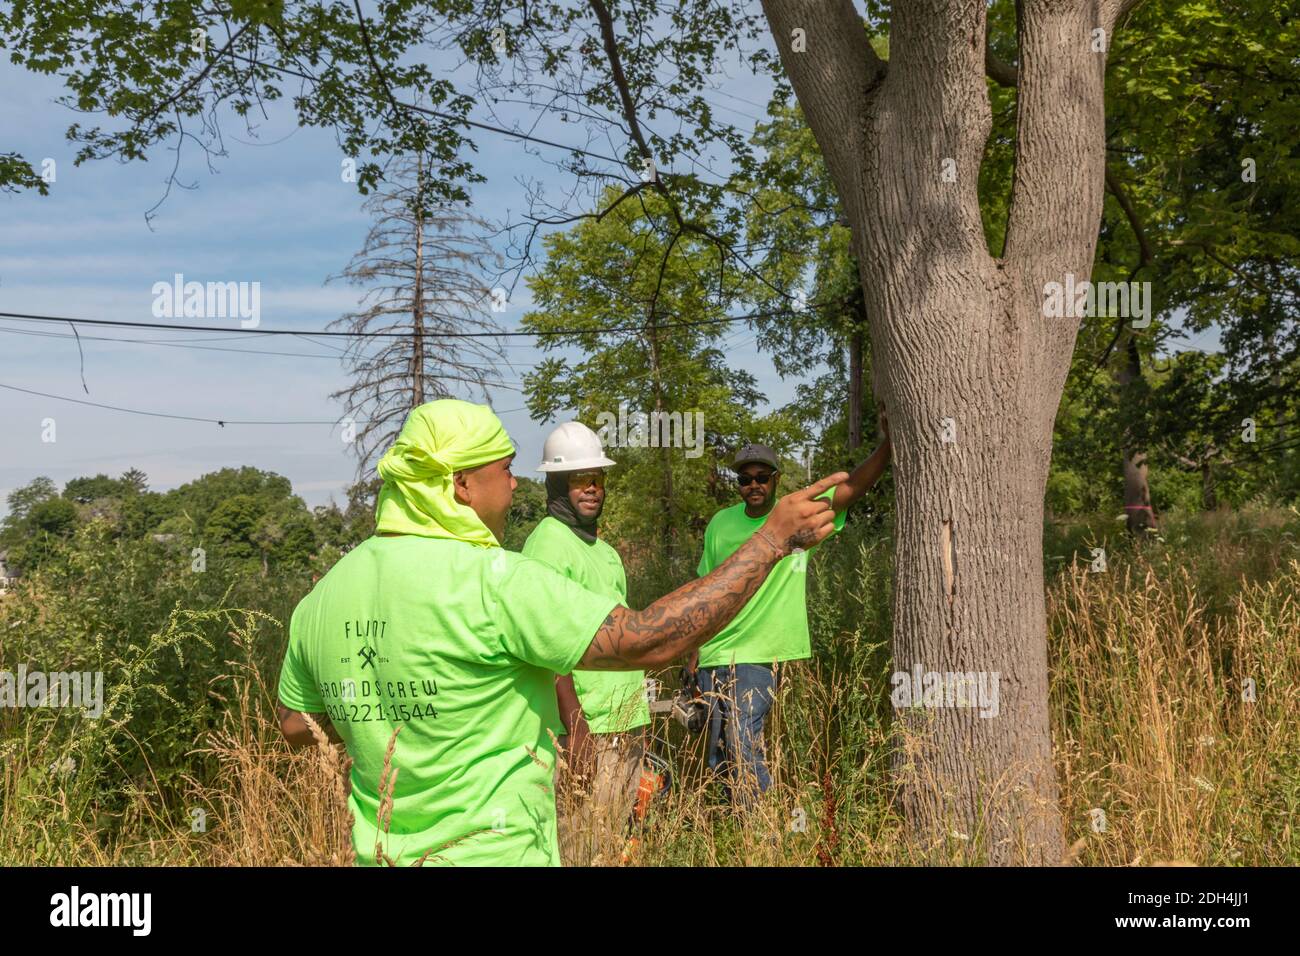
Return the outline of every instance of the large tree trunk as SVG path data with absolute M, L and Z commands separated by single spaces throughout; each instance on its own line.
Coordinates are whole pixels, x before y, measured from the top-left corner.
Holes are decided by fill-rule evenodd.
M 902 805 L 920 842 L 937 850 L 968 846 L 992 863 L 1058 863 L 1063 857 L 1063 833 L 1050 742 L 1042 549 L 1043 500 L 1054 424 L 1079 320 L 1043 316 L 1045 284 L 1090 274 L 1102 206 L 1104 169 L 1103 54 L 1092 50 L 1092 30 L 1100 26 L 1109 40 L 1119 4 L 1021 0 L 1017 164 L 1004 258 L 988 253 L 977 197 L 978 171 L 991 120 L 985 77 L 985 4 L 944 0 L 894 3 L 888 65 L 873 54 L 852 0 L 763 0 L 787 74 L 827 161 L 852 227 L 872 342 L 874 382 L 886 405 L 894 438 L 897 500 L 893 653 L 896 672 L 983 673 L 998 686 L 997 716 L 982 717 L 978 707 L 940 706 L 898 710 L 903 744 L 894 767 Z M 795 29 L 806 31 L 806 53 L 791 48 Z

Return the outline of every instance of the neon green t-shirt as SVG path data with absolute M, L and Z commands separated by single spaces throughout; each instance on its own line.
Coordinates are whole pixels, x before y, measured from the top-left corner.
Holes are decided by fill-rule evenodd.
M 718 634 L 700 648 L 699 667 L 714 667 L 745 663 L 762 664 L 809 658 L 811 654 L 806 602 L 806 573 L 808 557 L 815 548 L 789 555 L 778 562 L 754 596 Z M 702 558 L 698 566 L 698 575 L 703 576 L 722 564 L 767 520 L 767 516 L 752 518 L 745 514 L 743 502 L 717 512 L 706 528 Z M 845 520 L 845 511 L 835 515 L 834 531 L 842 530 Z M 819 497 L 830 498 L 835 490 L 831 489 Z
M 529 536 L 523 548 L 524 555 L 544 562 L 562 574 L 591 591 L 616 598 L 621 605 L 626 606 L 626 578 L 621 559 L 615 549 L 600 539 L 589 545 L 559 520 L 548 516 L 541 521 Z M 590 730 L 596 733 L 618 733 L 649 724 L 650 718 L 645 689 L 645 671 L 597 671 L 573 670 L 575 688 Z
M 349 805 L 354 817 L 353 840 L 359 865 L 375 865 L 377 839 L 397 865 L 409 865 L 431 850 L 425 865 L 559 865 L 553 785 L 555 750 L 550 734 L 562 735 L 553 676 L 570 672 L 618 601 L 589 591 L 532 559 L 498 548 L 484 548 L 456 540 L 408 535 L 370 538 L 345 555 L 298 605 L 291 619 L 289 643 L 280 678 L 279 699 L 302 713 L 327 713 L 353 760 Z M 378 786 L 391 733 L 400 726 L 391 765 L 398 771 L 388 835 L 377 828 Z

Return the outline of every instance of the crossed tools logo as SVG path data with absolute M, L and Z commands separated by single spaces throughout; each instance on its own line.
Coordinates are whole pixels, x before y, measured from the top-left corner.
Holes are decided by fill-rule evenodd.
M 387 658 L 380 656 L 376 647 L 381 641 L 386 628 L 386 621 L 379 620 L 345 621 L 345 634 L 350 639 L 354 638 L 362 642 L 362 646 L 356 651 L 362 662 L 361 667 L 363 671 L 368 667 L 375 669 L 376 662 L 385 663 Z

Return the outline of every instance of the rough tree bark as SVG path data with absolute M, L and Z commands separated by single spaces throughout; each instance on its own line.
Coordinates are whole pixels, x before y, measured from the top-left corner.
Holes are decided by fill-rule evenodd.
M 875 56 L 852 0 L 764 0 L 764 10 L 797 99 L 824 154 L 851 226 L 869 323 L 876 390 L 888 409 L 895 450 L 897 504 L 893 652 L 896 671 L 997 672 L 998 716 L 981 718 L 979 708 L 945 707 L 899 710 L 908 745 L 899 750 L 894 771 L 901 801 L 917 836 L 934 847 L 976 846 L 990 863 L 1058 863 L 1063 857 L 1063 831 L 1050 743 L 1042 550 L 1043 504 L 1053 425 L 1077 332 L 1078 318 L 1044 318 L 1045 285 L 1090 275 L 1103 202 L 1105 52 L 1094 52 L 1094 29 L 1103 29 L 1107 45 L 1122 5 L 1118 0 L 1020 0 L 1017 160 L 1004 256 L 988 253 L 977 197 L 978 171 L 991 120 L 985 76 L 985 4 L 979 0 L 898 0 L 893 4 L 888 65 Z M 806 52 L 793 51 L 794 30 L 804 30 Z

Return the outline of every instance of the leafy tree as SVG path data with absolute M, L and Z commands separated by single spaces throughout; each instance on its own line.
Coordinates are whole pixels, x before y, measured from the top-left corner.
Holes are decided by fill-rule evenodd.
M 746 283 L 746 300 L 754 307 L 759 346 L 770 354 L 778 375 L 805 377 L 824 364 L 827 369 L 810 382 L 798 384 L 796 400 L 783 411 L 802 427 L 801 442 L 816 442 L 812 468 L 822 473 L 856 465 L 878 410 L 868 380 L 871 375 L 870 347 L 858 266 L 851 249 L 851 235 L 819 147 L 787 89 L 779 88 L 769 106 L 770 122 L 758 125 L 753 142 L 764 152 L 757 182 L 745 186 L 755 197 L 748 223 L 748 241 L 764 252 L 760 274 Z M 887 56 L 887 37 L 873 37 L 873 48 Z
M 343 553 L 374 534 L 374 515 L 378 492 L 383 482 L 378 477 L 355 483 L 347 488 L 347 508 L 341 509 L 333 500 L 327 505 L 316 507 L 313 511 L 316 536 L 322 544 Z
M 310 515 L 297 497 L 276 499 L 249 494 L 238 494 L 224 500 L 214 508 L 204 526 L 204 537 L 217 552 L 217 557 L 240 561 L 257 559 L 261 564 L 263 577 L 269 573 L 271 562 L 304 567 L 316 547 L 316 532 Z
M 77 524 L 78 514 L 76 507 L 69 501 L 59 498 L 55 498 L 40 502 L 31 509 L 28 519 L 31 530 L 38 535 L 66 536 L 74 530 Z
M 196 532 L 205 527 L 210 517 L 219 506 L 236 496 L 247 496 L 259 501 L 270 502 L 293 498 L 291 484 L 286 477 L 249 466 L 237 468 L 225 468 L 204 475 L 193 481 L 167 492 L 165 505 L 167 516 L 182 515 L 188 519 L 190 529 Z
M 348 531 L 348 546 L 354 545 L 374 534 L 375 528 L 375 518 L 378 496 L 383 484 L 383 480 L 376 476 L 350 485 L 347 490 L 347 507 L 344 513 L 345 525 Z
M 79 525 L 77 506 L 66 499 L 55 497 L 41 500 L 31 505 L 20 525 L 15 527 L 14 544 L 7 549 L 8 561 L 20 568 L 25 574 L 35 569 L 57 552 L 61 544 L 71 537 Z
M 72 479 L 65 484 L 63 496 L 68 499 L 83 504 L 87 504 L 97 499 L 121 497 L 128 493 L 128 487 L 120 480 L 110 478 L 102 473 L 92 477 L 84 477 Z
M 17 525 L 25 521 L 32 508 L 38 503 L 58 496 L 57 486 L 50 478 L 43 476 L 34 479 L 29 483 L 14 490 L 7 496 L 8 511 L 5 522 L 6 527 Z
M 214 549 L 219 549 L 220 556 L 237 560 L 245 560 L 257 557 L 263 549 L 258 537 L 259 523 L 267 513 L 267 504 L 257 496 L 249 494 L 237 494 L 223 500 L 213 509 L 203 528 L 204 538 L 209 541 Z
M 1134 15 L 1133 28 L 1117 35 L 1107 77 L 1107 195 L 1094 277 L 1151 282 L 1158 321 L 1146 330 L 1103 319 L 1083 336 L 1087 361 L 1110 366 L 1117 384 L 1115 426 L 1125 450 L 1125 504 L 1132 528 L 1148 522 L 1143 486 L 1148 456 L 1168 468 L 1192 470 L 1204 482 L 1216 463 L 1238 470 L 1267 461 L 1273 474 L 1289 474 L 1296 453 L 1284 430 L 1300 373 L 1298 338 L 1300 223 L 1286 212 L 1300 206 L 1300 65 L 1290 53 L 1298 41 L 1296 18 L 1274 1 L 1178 4 L 1172 0 L 1151 0 Z M 1211 376 L 1207 362 L 1189 356 L 1175 367 L 1159 359 L 1159 351 L 1183 347 L 1179 342 L 1214 327 L 1220 327 L 1224 361 Z M 1259 442 L 1242 442 L 1243 418 L 1252 418 L 1260 429 Z M 1287 493 L 1270 481 L 1270 493 Z M 1187 393 L 1195 379 L 1198 396 Z
M 281 567 L 301 568 L 306 566 L 317 549 L 319 540 L 311 514 L 303 508 L 293 508 L 281 506 L 277 518 L 280 531 L 280 537 L 276 547 L 271 553 L 271 558 Z
M 312 511 L 314 521 L 317 534 L 322 544 L 341 550 L 345 547 L 346 537 L 346 528 L 343 513 L 335 503 L 331 501 L 328 505 L 316 506 Z
M 122 474 L 120 481 L 126 486 L 138 494 L 142 494 L 148 491 L 148 477 L 144 472 L 136 468 L 132 467 Z
M 42 476 L 12 491 L 7 495 L 8 511 L 4 520 L 0 525 L 0 551 L 5 552 L 7 564 L 25 571 L 37 565 L 47 549 L 44 542 L 48 535 L 41 534 L 42 543 L 38 549 L 33 544 L 38 535 L 32 517 L 44 506 L 58 499 L 58 488 L 50 478 Z M 47 517 L 42 520 L 50 521 L 52 517 Z M 53 517 L 57 525 L 57 513 Z
M 517 476 L 517 485 L 507 517 L 504 547 L 510 550 L 521 551 L 528 536 L 536 526 L 547 514 L 547 501 L 544 483 L 524 476 Z

